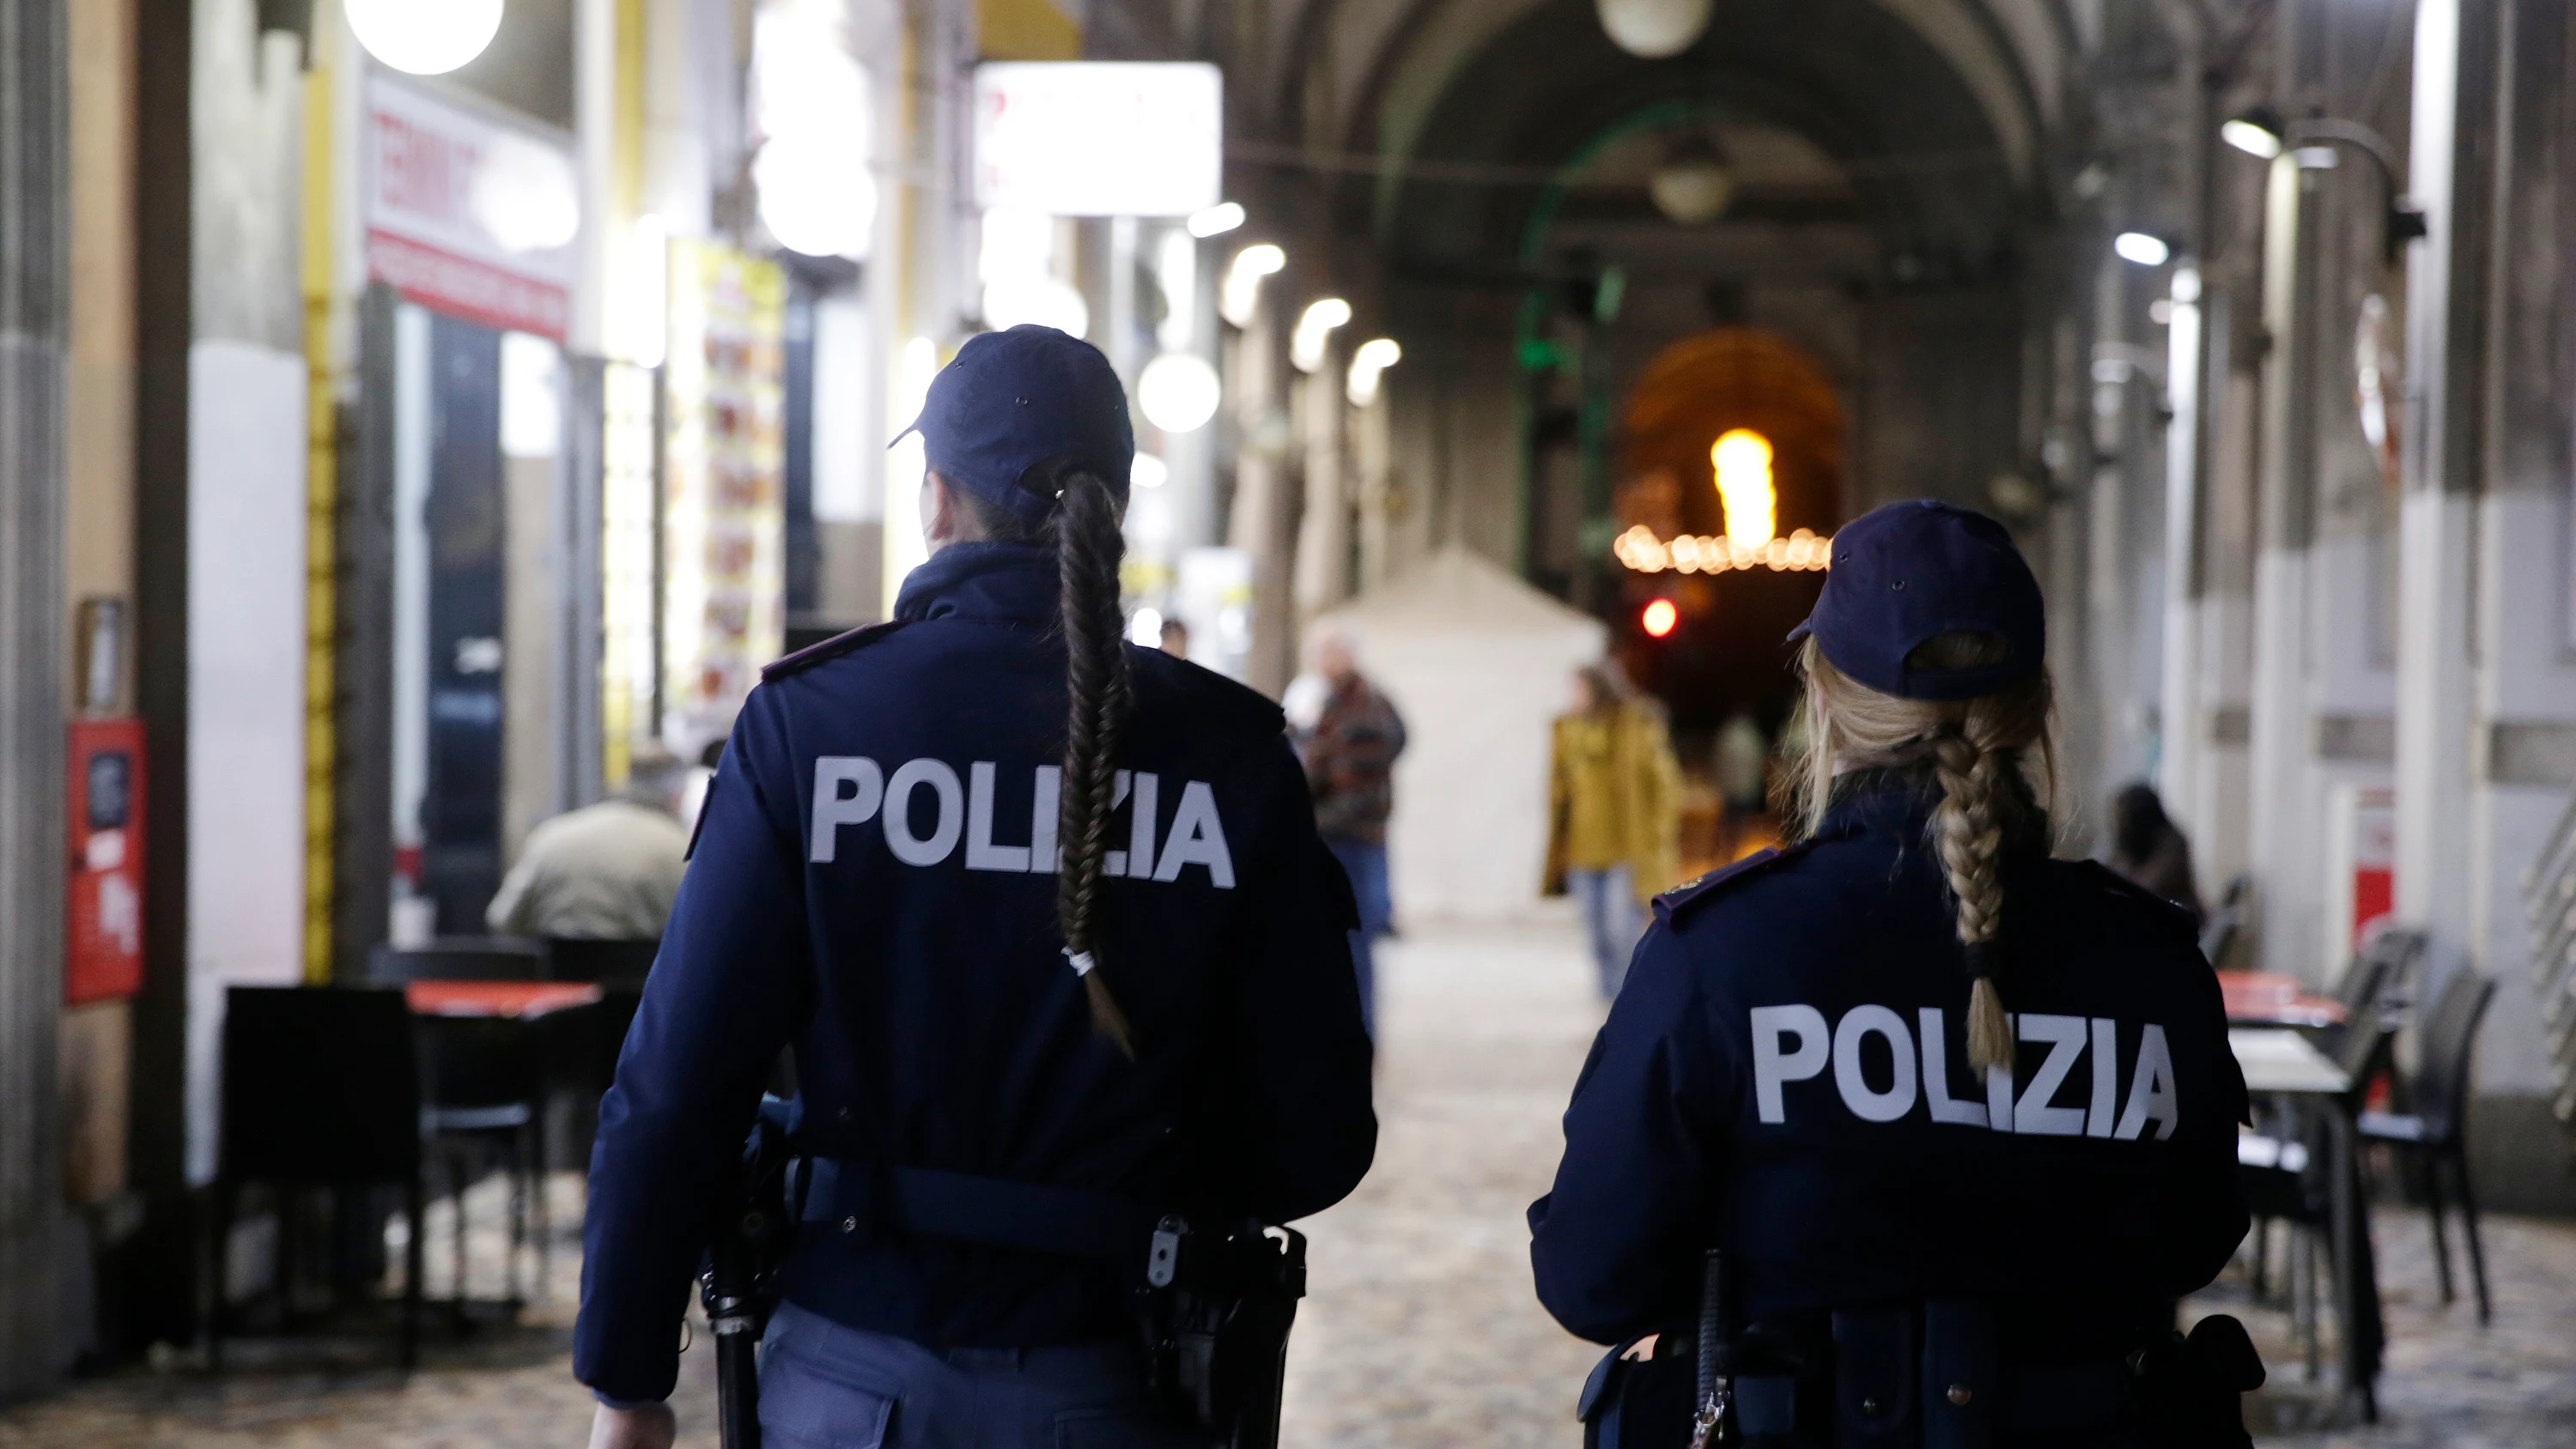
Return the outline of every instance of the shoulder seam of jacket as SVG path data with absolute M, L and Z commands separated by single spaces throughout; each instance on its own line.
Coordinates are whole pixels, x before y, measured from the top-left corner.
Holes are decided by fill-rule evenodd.
M 864 648 L 902 627 L 906 621 L 890 620 L 853 629 L 789 654 L 762 667 L 761 678 L 763 683 L 773 682 Z

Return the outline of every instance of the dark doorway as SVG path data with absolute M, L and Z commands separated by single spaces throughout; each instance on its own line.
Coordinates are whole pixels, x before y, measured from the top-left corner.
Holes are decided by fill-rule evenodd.
M 501 876 L 500 837 L 504 749 L 504 674 L 505 504 L 501 442 L 501 333 L 473 323 L 433 314 L 430 325 L 431 414 L 430 477 L 423 519 L 427 542 L 427 770 L 422 805 L 421 891 L 436 904 L 436 930 L 443 935 L 479 934 Z

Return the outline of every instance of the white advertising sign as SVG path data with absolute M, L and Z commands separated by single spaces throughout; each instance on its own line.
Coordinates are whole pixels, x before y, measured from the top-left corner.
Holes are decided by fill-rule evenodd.
M 513 125 L 378 74 L 368 80 L 369 118 L 363 141 L 368 274 L 427 307 L 488 325 L 564 340 L 581 222 L 578 179 L 569 141 L 532 126 Z
M 975 196 L 978 206 L 1066 216 L 1181 216 L 1212 205 L 1222 198 L 1222 76 L 1215 65 L 1191 62 L 1009 62 L 980 65 L 976 71 L 974 147 Z

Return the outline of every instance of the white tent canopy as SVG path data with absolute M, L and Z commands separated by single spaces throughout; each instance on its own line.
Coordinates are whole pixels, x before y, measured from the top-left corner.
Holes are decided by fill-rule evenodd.
M 1323 616 L 1356 635 L 1362 671 L 1389 696 L 1405 720 L 1410 741 L 1394 772 L 1395 803 L 1389 838 L 1392 890 L 1400 918 L 1512 916 L 1523 913 L 1537 900 L 1544 859 L 1551 721 L 1567 707 L 1573 670 L 1602 656 L 1607 633 L 1601 622 L 1564 606 L 1474 552 L 1454 544 L 1428 556 L 1407 573 Z

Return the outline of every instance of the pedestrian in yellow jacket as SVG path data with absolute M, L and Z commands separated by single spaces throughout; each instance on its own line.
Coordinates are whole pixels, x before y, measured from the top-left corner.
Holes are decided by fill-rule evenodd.
M 1604 998 L 1615 998 L 1643 924 L 1642 906 L 1677 877 L 1680 774 L 1662 714 L 1652 703 L 1635 698 L 1612 666 L 1605 664 L 1580 669 L 1574 683 L 1574 710 L 1555 721 L 1546 891 L 1550 895 L 1570 892 L 1577 897 Z

